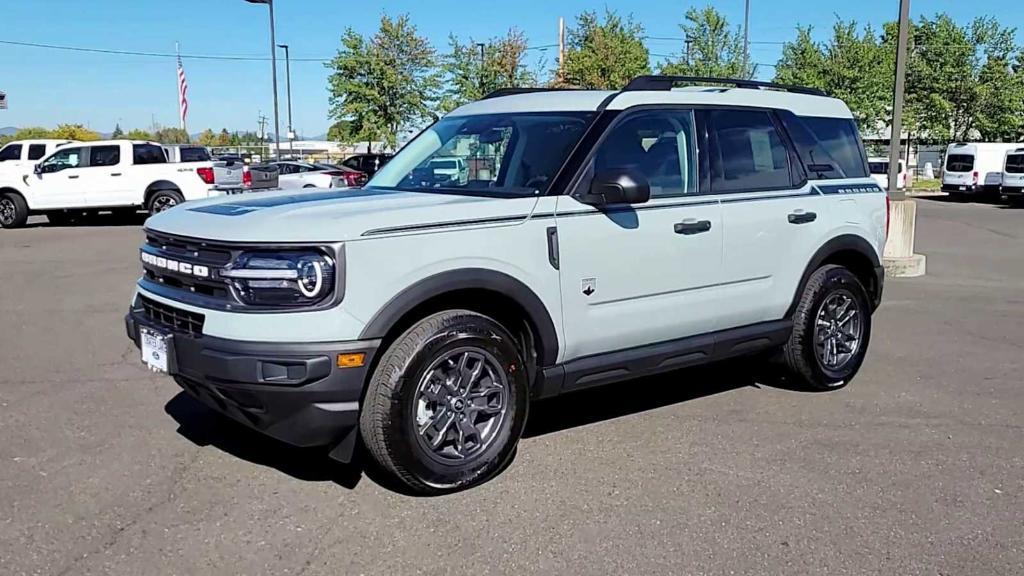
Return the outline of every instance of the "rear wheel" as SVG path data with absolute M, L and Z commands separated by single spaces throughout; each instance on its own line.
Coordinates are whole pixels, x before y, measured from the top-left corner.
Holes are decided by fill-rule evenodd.
M 5 228 L 18 228 L 24 226 L 28 217 L 28 208 L 24 199 L 18 194 L 10 193 L 0 195 L 0 227 Z
M 368 451 L 381 468 L 412 491 L 423 494 L 447 493 L 483 482 L 502 469 L 511 458 L 526 421 L 528 402 L 527 374 L 514 339 L 500 324 L 485 316 L 465 310 L 449 310 L 422 319 L 394 341 L 381 358 L 369 385 L 360 419 L 360 430 Z
M 814 272 L 807 283 L 793 319 L 793 331 L 782 352 L 789 374 L 799 382 L 813 389 L 824 390 L 836 389 L 846 385 L 859 369 L 865 357 L 870 337 L 871 313 L 867 292 L 856 276 L 847 269 L 836 265 L 826 265 Z
M 157 190 L 150 198 L 147 208 L 150 214 L 153 215 L 170 209 L 184 202 L 182 195 L 177 190 Z

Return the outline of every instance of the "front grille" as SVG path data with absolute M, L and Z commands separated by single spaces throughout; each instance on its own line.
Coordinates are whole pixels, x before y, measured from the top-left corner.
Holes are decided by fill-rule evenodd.
M 146 318 L 155 324 L 165 327 L 174 332 L 196 337 L 202 335 L 205 318 L 204 314 L 182 310 L 139 295 L 139 303 Z
M 153 266 L 143 263 L 144 277 L 150 281 L 184 292 L 224 301 L 231 300 L 230 290 L 225 280 L 213 276 L 212 271 L 217 270 L 231 262 L 234 256 L 233 249 L 214 243 L 183 238 L 147 231 L 145 245 L 143 250 L 157 256 L 194 265 L 206 266 L 211 272 L 211 277 L 202 278 Z

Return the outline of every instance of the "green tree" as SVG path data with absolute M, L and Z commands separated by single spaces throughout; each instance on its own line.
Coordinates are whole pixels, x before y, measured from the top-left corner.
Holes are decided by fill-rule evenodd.
M 354 129 L 352 121 L 347 120 L 339 120 L 331 125 L 327 133 L 328 140 L 346 144 L 351 144 L 359 141 L 361 135 Z
M 398 135 L 403 127 L 424 121 L 431 117 L 431 109 L 440 86 L 436 53 L 427 40 L 417 34 L 416 28 L 410 23 L 408 15 L 401 15 L 394 19 L 384 15 L 381 19 L 379 29 L 372 38 L 366 39 L 351 28 L 345 30 L 337 56 L 326 66 L 333 71 L 329 78 L 330 117 L 334 120 L 350 120 L 353 127 L 352 132 L 361 140 L 381 140 L 391 147 L 395 147 Z
M 489 93 L 500 88 L 532 86 L 536 84 L 536 77 L 525 63 L 527 44 L 525 34 L 512 27 L 505 36 L 490 39 L 480 44 L 471 38 L 465 44 L 452 34 L 449 38 L 450 51 L 443 61 L 442 68 L 445 80 L 445 89 L 440 100 L 440 109 L 446 112 L 468 102 L 477 100 Z
M 52 138 L 52 131 L 48 129 L 40 127 L 28 127 L 17 130 L 13 137 L 14 140 L 38 139 Z
M 743 38 L 740 27 L 730 28 L 727 18 L 710 5 L 702 9 L 691 7 L 685 14 L 686 23 L 679 25 L 686 37 L 691 40 L 690 45 L 677 60 L 665 62 L 661 67 L 661 74 L 725 78 L 738 78 L 749 79 L 753 77 L 755 72 L 754 66 L 744 61 Z
M 217 146 L 229 146 L 231 143 L 231 136 L 225 127 L 220 132 L 217 136 L 215 144 Z
M 111 134 L 111 139 L 120 139 L 124 137 L 124 133 L 118 122 L 115 126 L 115 128 Z
M 60 124 L 50 134 L 50 138 L 84 141 L 91 141 L 100 140 L 101 136 L 97 132 L 90 130 L 79 124 Z
M 207 128 L 199 134 L 197 139 L 197 143 L 203 146 L 212 146 L 216 145 L 217 139 L 217 134 L 211 129 Z
M 154 139 L 152 134 L 150 132 L 140 129 L 132 129 L 125 134 L 124 138 L 131 140 L 151 141 Z
M 158 129 L 153 136 L 154 140 L 163 144 L 187 144 L 191 142 L 191 139 L 188 133 L 184 130 L 180 128 L 175 128 L 167 127 Z
M 556 85 L 566 85 L 594 89 L 619 89 L 635 77 L 649 73 L 649 53 L 643 42 L 644 28 L 629 15 L 624 20 L 616 12 L 606 9 L 603 23 L 596 12 L 586 11 L 579 15 L 575 27 L 569 30 L 564 66 L 555 81 Z
M 830 38 L 822 44 L 814 43 L 811 28 L 798 28 L 796 39 L 783 45 L 783 54 L 776 67 L 775 82 L 802 85 L 821 89 L 831 96 L 844 100 L 851 109 L 863 132 L 876 132 L 886 125 L 891 108 L 894 59 L 872 27 L 867 25 L 861 33 L 856 22 L 839 20 L 834 24 Z

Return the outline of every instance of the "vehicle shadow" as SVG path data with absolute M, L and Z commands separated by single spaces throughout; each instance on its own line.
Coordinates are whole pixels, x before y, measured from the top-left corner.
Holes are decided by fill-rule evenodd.
M 943 195 L 927 196 L 915 196 L 911 199 L 918 200 L 958 204 L 978 204 L 999 205 L 1003 203 L 997 194 L 978 194 L 970 196 L 959 197 L 948 194 Z
M 22 228 L 28 229 L 35 228 L 81 228 L 104 227 L 125 227 L 142 225 L 148 217 L 147 213 L 140 212 L 136 213 L 107 213 L 95 214 L 57 222 L 50 221 L 47 216 L 32 216 Z
M 533 403 L 523 437 L 528 450 L 529 439 L 581 426 L 607 421 L 747 387 L 771 386 L 798 391 L 762 368 L 762 362 L 735 360 L 730 363 L 714 364 L 575 392 Z M 297 480 L 316 482 L 328 481 L 353 490 L 364 476 L 384 488 L 404 495 L 414 495 L 376 468 L 360 444 L 351 463 L 345 464 L 328 458 L 329 447 L 313 448 L 296 448 L 256 432 L 208 408 L 184 392 L 180 392 L 165 405 L 165 412 L 177 422 L 179 434 L 199 447 L 211 446 L 250 463 L 272 468 Z M 514 454 L 505 467 L 511 466 Z

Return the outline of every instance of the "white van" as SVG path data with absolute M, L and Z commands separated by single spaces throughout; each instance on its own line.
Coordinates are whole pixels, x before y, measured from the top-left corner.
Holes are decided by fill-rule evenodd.
M 1001 192 L 1004 197 L 1011 201 L 1018 202 L 1024 199 L 1024 143 L 1013 150 L 1006 153 L 1002 175 Z
M 1005 143 L 953 143 L 948 146 L 945 158 L 941 190 L 959 195 L 987 191 L 997 191 L 1002 184 L 1002 172 L 1006 153 L 1020 146 L 1019 144 Z
M 871 176 L 875 181 L 883 190 L 887 190 L 889 185 L 888 176 L 890 163 L 889 158 L 881 157 L 870 157 L 868 161 L 869 163 L 869 169 Z M 897 181 L 897 189 L 905 189 L 907 182 L 907 174 L 904 159 L 898 160 L 899 171 Z

